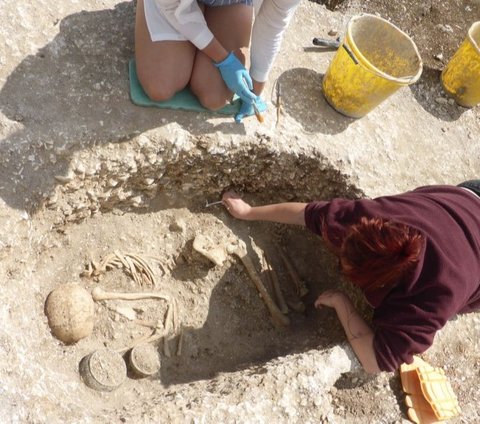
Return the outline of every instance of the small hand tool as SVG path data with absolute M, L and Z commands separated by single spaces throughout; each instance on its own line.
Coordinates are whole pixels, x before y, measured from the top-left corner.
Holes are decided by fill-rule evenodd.
M 279 123 L 282 110 L 281 95 L 281 86 L 279 81 L 277 79 L 276 88 L 276 125 L 277 127 Z
M 312 43 L 316 46 L 329 48 L 333 49 L 337 49 L 341 47 L 345 48 L 344 49 L 356 65 L 358 65 L 358 60 L 353 53 L 349 46 L 345 43 L 341 43 L 339 38 L 335 39 L 337 40 L 332 40 L 320 38 L 315 37 L 317 38 L 313 38 Z
M 207 200 L 206 203 L 205 207 L 208 207 L 219 204 L 223 204 L 223 202 L 221 199 L 220 201 L 216 201 L 209 203 Z
M 317 38 L 313 38 L 312 42 L 315 46 L 326 47 L 330 48 L 337 49 L 339 48 L 341 43 L 339 39 L 334 40 L 319 38 L 315 37 Z

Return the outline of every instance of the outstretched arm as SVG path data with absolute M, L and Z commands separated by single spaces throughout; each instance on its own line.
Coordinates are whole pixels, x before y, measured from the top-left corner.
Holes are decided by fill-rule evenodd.
M 320 308 L 323 306 L 334 308 L 346 334 L 348 340 L 356 355 L 366 372 L 371 373 L 376 373 L 381 371 L 377 362 L 373 345 L 374 333 L 370 327 L 358 313 L 349 297 L 343 292 L 336 290 L 328 290 L 320 295 L 315 302 L 315 307 Z
M 275 204 L 253 207 L 244 201 L 235 193 L 230 191 L 224 194 L 222 200 L 230 214 L 236 218 L 246 220 L 258 220 L 275 222 L 288 224 L 305 225 L 304 213 L 306 205 L 306 203 L 302 203 L 292 202 Z

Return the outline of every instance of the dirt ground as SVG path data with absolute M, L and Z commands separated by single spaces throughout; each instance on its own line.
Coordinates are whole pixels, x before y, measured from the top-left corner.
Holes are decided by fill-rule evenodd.
M 0 317 L 12 326 L 0 338 L 1 375 L 6 376 L 7 388 L 0 387 L 0 416 L 11 422 L 268 422 L 309 423 L 405 423 L 407 415 L 398 373 L 369 376 L 357 369 L 344 374 L 323 392 L 305 376 L 307 368 L 295 369 L 291 363 L 311 351 L 323 351 L 346 343 L 342 329 L 332 310 L 313 308 L 313 301 L 322 290 L 341 286 L 350 293 L 367 320 L 371 312 L 359 295 L 338 276 L 336 261 L 317 238 L 300 228 L 236 221 L 219 205 L 206 208 L 203 202 L 217 200 L 220 189 L 230 185 L 246 189 L 246 198 L 253 203 L 287 200 L 307 200 L 314 195 L 360 197 L 362 187 L 354 187 L 343 173 L 302 150 L 302 138 L 321 131 L 325 140 L 354 126 L 353 121 L 337 114 L 320 98 L 319 77 L 312 69 L 297 68 L 282 75 L 286 92 L 285 115 L 303 116 L 303 128 L 296 135 L 300 151 L 270 152 L 276 138 L 258 131 L 252 138 L 255 145 L 239 155 L 236 162 L 218 165 L 235 146 L 239 131 L 224 123 L 167 112 L 159 120 L 157 111 L 142 112 L 136 122 L 126 104 L 125 60 L 132 55 L 133 11 L 131 4 L 120 3 L 113 14 L 102 0 L 95 1 L 91 14 L 80 12 L 65 20 L 58 39 L 17 67 L 0 97 L 6 117 L 0 129 L 12 147 L 1 144 L 6 175 L 15 175 L 17 163 L 23 165 L 13 189 L 2 180 L 0 189 L 11 209 L 0 214 L 4 232 L 0 241 L 0 258 L 5 277 L 4 294 L 12 302 L 1 305 Z M 90 291 L 97 286 L 110 291 L 157 291 L 177 300 L 180 328 L 169 340 L 172 353 L 166 356 L 162 341 L 155 342 L 162 365 L 158 374 L 141 380 L 130 373 L 122 386 L 110 395 L 85 388 L 79 376 L 79 363 L 88 353 L 103 347 L 123 351 L 154 330 L 138 323 L 164 321 L 167 314 L 167 302 L 152 299 L 132 301 L 112 300 L 95 303 L 95 324 L 92 335 L 71 346 L 62 344 L 51 335 L 43 308 L 49 292 L 64 282 L 75 282 Z M 387 18 L 413 37 L 425 64 L 421 80 L 410 89 L 415 100 L 438 121 L 439 132 L 447 137 L 460 119 L 470 123 L 469 140 L 457 140 L 462 145 L 477 143 L 479 112 L 477 108 L 465 119 L 465 111 L 450 102 L 436 102 L 444 96 L 438 83 L 439 73 L 465 36 L 469 25 L 480 17 L 480 1 L 345 1 L 325 1 L 337 15 L 371 12 Z M 480 423 L 478 386 L 480 381 L 480 315 L 474 314 L 455 318 L 440 332 L 424 359 L 445 370 L 464 412 L 451 423 Z M 244 241 L 257 270 L 268 280 L 260 252 L 267 252 L 289 307 L 289 327 L 277 328 L 239 258 L 230 256 L 218 266 L 192 248 L 198 235 L 209 237 L 215 246 L 225 247 L 237 238 Z M 112 253 L 134 253 L 145 259 L 155 273 L 156 285 L 136 281 L 122 269 L 112 269 L 95 278 L 84 275 L 88 264 Z M 193 141 L 170 129 L 171 151 L 160 143 L 147 145 L 156 135 L 136 139 L 137 134 L 164 123 L 179 122 L 198 138 L 190 151 L 185 146 Z M 352 136 L 372 138 L 372 156 L 381 151 L 381 126 L 369 121 Z M 284 249 L 309 292 L 301 296 L 277 249 Z M 105 22 L 115 30 L 105 42 L 101 33 L 83 40 L 80 35 Z M 36 118 L 52 91 L 58 100 L 45 121 Z M 70 86 L 68 82 L 78 60 L 87 71 Z M 224 419 L 208 419 L 208 409 L 224 407 Z M 25 86 L 25 74 L 39 94 L 37 104 Z M 68 143 L 79 138 L 85 151 L 71 153 Z M 268 378 L 270 361 L 280 361 L 273 383 Z M 59 78 L 57 87 L 48 87 L 52 63 Z M 322 23 L 322 32 L 338 28 L 338 18 Z M 300 378 L 312 391 L 301 392 L 293 383 Z M 16 145 L 27 144 L 30 135 L 34 141 L 16 157 Z M 279 401 L 272 406 L 259 395 L 256 389 Z M 72 165 L 73 173 L 67 173 L 66 161 L 88 158 Z M 295 90 L 303 70 L 306 90 Z M 64 45 L 75 45 L 74 53 L 60 54 Z M 36 155 L 44 155 L 46 165 L 36 167 Z M 101 105 L 98 114 L 89 112 L 94 101 Z M 325 103 L 322 119 L 318 119 L 318 102 Z M 193 187 L 200 193 L 194 199 L 185 195 Z M 240 414 L 233 407 L 241 400 L 246 405 Z M 404 95 L 394 107 L 408 104 L 409 97 Z M 354 148 L 351 155 L 337 161 L 355 162 Z M 308 61 L 328 62 L 309 53 Z M 72 99 L 62 104 L 66 86 Z M 394 147 L 385 154 L 398 161 Z M 115 25 L 116 19 L 129 28 L 123 31 Z M 180 338 L 183 344 L 181 354 L 175 355 Z M 84 86 L 95 88 L 82 98 Z M 391 131 L 403 142 L 401 130 Z M 389 169 L 377 171 L 390 179 Z M 12 136 L 23 125 L 28 130 Z M 105 61 L 103 47 L 112 57 Z M 321 374 L 328 374 L 329 369 L 316 369 Z M 312 189 L 309 177 L 318 182 Z M 52 27 L 60 22 L 52 17 Z M 364 174 L 375 171 L 365 167 Z

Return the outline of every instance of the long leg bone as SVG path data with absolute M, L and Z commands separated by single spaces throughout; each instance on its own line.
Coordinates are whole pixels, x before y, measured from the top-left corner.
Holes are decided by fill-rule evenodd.
M 254 283 L 270 313 L 274 322 L 279 325 L 284 326 L 289 325 L 289 318 L 282 313 L 273 300 L 267 291 L 252 261 L 247 255 L 246 249 L 244 244 L 242 243 L 238 245 L 232 245 L 228 247 L 229 253 L 233 254 L 239 258 L 243 264 L 250 278 Z
M 172 302 L 168 307 L 165 320 L 165 327 L 164 348 L 164 353 L 166 357 L 171 357 L 171 353 L 168 338 L 173 326 L 173 323 L 174 307 Z
M 159 293 L 151 292 L 121 293 L 123 292 L 108 292 L 97 286 L 91 292 L 93 300 L 97 301 L 108 300 L 113 300 L 117 299 L 122 300 L 131 300 L 154 299 L 161 299 L 170 302 L 170 297 Z
M 176 299 L 172 299 L 166 314 L 165 323 L 164 351 L 164 353 L 167 357 L 171 357 L 170 342 L 170 336 L 172 333 L 175 334 L 177 333 L 181 323 L 178 322 L 178 307 Z M 178 345 L 177 350 L 178 352 Z
M 184 333 L 183 329 L 182 328 L 178 337 L 178 341 L 177 345 L 176 356 L 181 356 L 183 347 Z
M 301 279 L 297 271 L 291 261 L 285 253 L 281 247 L 277 246 L 277 250 L 280 257 L 287 270 L 288 274 L 289 274 L 294 285 L 297 296 L 301 298 L 307 294 L 308 290 L 305 284 Z
M 268 293 L 274 293 L 273 282 L 270 274 L 269 265 L 267 262 L 266 256 L 264 251 L 261 251 L 260 258 L 261 265 L 262 271 L 262 275 L 265 274 L 267 275 L 266 281 L 264 281 L 265 283 L 265 287 Z
M 278 277 L 275 271 L 272 267 L 269 258 L 266 253 L 264 253 L 265 259 L 267 266 L 267 271 L 270 279 L 272 283 L 273 289 L 281 312 L 285 314 L 288 313 L 288 307 L 285 301 L 285 299 L 281 290 L 279 282 Z
M 279 246 L 276 245 L 278 254 L 280 257 L 290 277 L 292 283 L 294 287 L 294 290 L 291 294 L 290 298 L 286 300 L 287 305 L 293 310 L 301 313 L 305 312 L 305 305 L 301 299 L 308 291 L 304 284 L 301 280 L 292 263 Z

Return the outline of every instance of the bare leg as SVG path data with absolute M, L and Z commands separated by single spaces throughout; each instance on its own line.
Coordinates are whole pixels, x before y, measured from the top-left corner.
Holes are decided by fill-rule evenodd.
M 242 62 L 245 63 L 250 40 L 253 12 L 253 8 L 242 4 L 228 6 L 212 7 L 205 7 L 205 17 L 208 25 L 213 34 L 228 51 L 233 51 Z M 218 70 L 213 64 L 211 59 L 200 51 L 197 51 L 190 85 L 192 92 L 196 95 L 203 106 L 209 109 L 214 110 L 220 109 L 231 100 L 233 94 L 226 86 Z
M 182 90 L 190 81 L 195 55 L 195 48 L 189 41 L 162 41 L 152 42 L 145 19 L 144 6 L 144 0 L 138 0 L 136 12 L 135 39 L 135 53 L 137 73 L 140 82 L 147 95 L 153 100 L 158 101 L 166 100 L 173 96 L 176 92 Z

